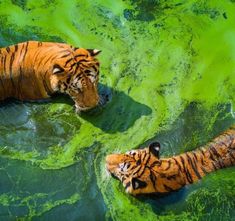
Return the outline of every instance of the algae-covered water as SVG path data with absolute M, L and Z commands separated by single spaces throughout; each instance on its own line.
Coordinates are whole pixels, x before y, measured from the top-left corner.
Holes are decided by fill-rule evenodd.
M 0 111 L 0 220 L 60 220 L 64 221 L 81 220 L 162 220 L 193 220 L 220 221 L 235 220 L 235 168 L 224 169 L 208 176 L 198 183 L 166 196 L 149 198 L 143 197 L 135 198 L 126 194 L 120 182 L 107 176 L 104 165 L 105 156 L 109 153 L 122 152 L 145 145 L 155 139 L 162 143 L 162 156 L 169 156 L 194 149 L 198 146 L 206 143 L 235 122 L 235 0 L 91 0 L 0 0 L 0 47 L 28 40 L 32 40 L 66 42 L 81 47 L 102 49 L 100 56 L 101 66 L 100 93 L 109 96 L 109 102 L 102 108 L 79 116 L 75 113 L 72 101 L 67 97 L 59 96 L 46 103 L 25 103 L 10 101 L 1 104 Z

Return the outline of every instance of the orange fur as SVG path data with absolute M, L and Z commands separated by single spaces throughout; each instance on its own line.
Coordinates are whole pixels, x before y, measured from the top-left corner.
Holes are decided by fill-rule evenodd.
M 47 98 L 56 92 L 65 93 L 71 96 L 75 103 L 77 110 L 85 110 L 93 107 L 97 105 L 99 101 L 99 96 L 97 91 L 97 87 L 99 71 L 99 62 L 95 57 L 100 51 L 73 47 L 67 44 L 59 43 L 45 42 L 29 41 L 26 42 L 0 49 L 0 100 L 3 100 L 9 97 L 13 97 L 22 100 L 39 100 Z
M 206 145 L 193 151 L 172 157 L 160 159 L 159 154 L 160 144 L 156 143 L 150 144 L 150 146 L 143 149 L 135 150 L 129 152 L 125 154 L 111 154 L 106 157 L 106 167 L 109 172 L 120 180 L 128 193 L 135 195 L 139 194 L 158 193 L 165 193 L 177 190 L 188 184 L 192 184 L 207 174 L 216 170 L 235 165 L 235 126 L 222 134 Z

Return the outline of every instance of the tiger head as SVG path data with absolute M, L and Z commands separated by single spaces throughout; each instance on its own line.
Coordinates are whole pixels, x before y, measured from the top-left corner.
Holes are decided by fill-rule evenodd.
M 69 94 L 68 95 L 75 101 L 76 112 L 85 111 L 94 107 L 99 103 L 100 99 L 97 88 L 99 77 L 99 63 L 96 57 L 100 52 L 100 51 L 96 49 L 70 48 L 65 50 L 64 54 L 57 58 L 54 63 L 52 69 L 52 74 L 50 78 L 51 84 L 53 91 Z
M 134 195 L 140 194 L 159 193 L 163 193 L 170 192 L 176 190 L 180 188 L 185 184 L 184 179 L 180 173 L 177 166 L 171 160 L 167 159 L 160 159 L 159 156 L 160 145 L 158 142 L 154 142 L 147 147 L 143 149 L 133 150 L 124 154 L 111 154 L 106 157 L 106 168 L 111 175 L 119 179 L 122 183 L 127 193 Z

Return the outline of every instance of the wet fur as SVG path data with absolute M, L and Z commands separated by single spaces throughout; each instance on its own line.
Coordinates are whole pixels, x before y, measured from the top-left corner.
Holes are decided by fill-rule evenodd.
M 76 48 L 67 44 L 59 43 L 45 42 L 29 41 L 0 49 L 0 101 L 10 97 L 21 100 L 34 101 L 48 98 L 55 93 L 64 93 L 69 95 L 74 101 L 78 110 L 85 110 L 91 108 L 97 105 L 99 101 L 97 87 L 99 72 L 99 62 L 95 57 L 99 52 L 97 49 L 93 50 L 80 48 Z
M 209 143 L 204 146 L 192 151 L 168 158 L 160 158 L 159 154 L 160 148 L 160 144 L 157 142 L 150 144 L 150 146 L 143 149 L 134 150 L 124 154 L 111 154 L 106 157 L 106 167 L 109 172 L 120 180 L 128 193 L 135 195 L 139 194 L 166 193 L 178 190 L 188 184 L 191 184 L 197 181 L 207 174 L 217 170 L 235 165 L 235 127 L 232 127 Z

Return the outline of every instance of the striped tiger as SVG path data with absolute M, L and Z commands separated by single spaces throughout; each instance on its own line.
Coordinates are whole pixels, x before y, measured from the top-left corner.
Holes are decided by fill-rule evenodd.
M 168 158 L 159 158 L 160 144 L 157 142 L 151 143 L 149 146 L 143 149 L 133 150 L 124 154 L 111 154 L 106 157 L 106 168 L 112 175 L 120 180 L 125 188 L 126 192 L 134 195 L 141 194 L 162 193 L 166 193 L 178 190 L 188 184 L 191 184 L 197 181 L 207 174 L 220 169 L 235 165 L 235 126 L 229 129 L 209 143 L 193 151 L 184 153 L 179 155 Z
M 99 96 L 97 91 L 97 87 L 99 75 L 99 62 L 95 57 L 101 52 L 96 49 L 86 49 L 74 47 L 70 45 L 62 43 L 43 42 L 33 41 L 28 41 L 0 49 L 0 101 L 10 97 L 12 97 L 20 100 L 33 101 L 49 98 L 53 94 L 58 92 L 67 94 L 74 100 L 76 109 L 79 112 L 95 107 L 99 102 Z

